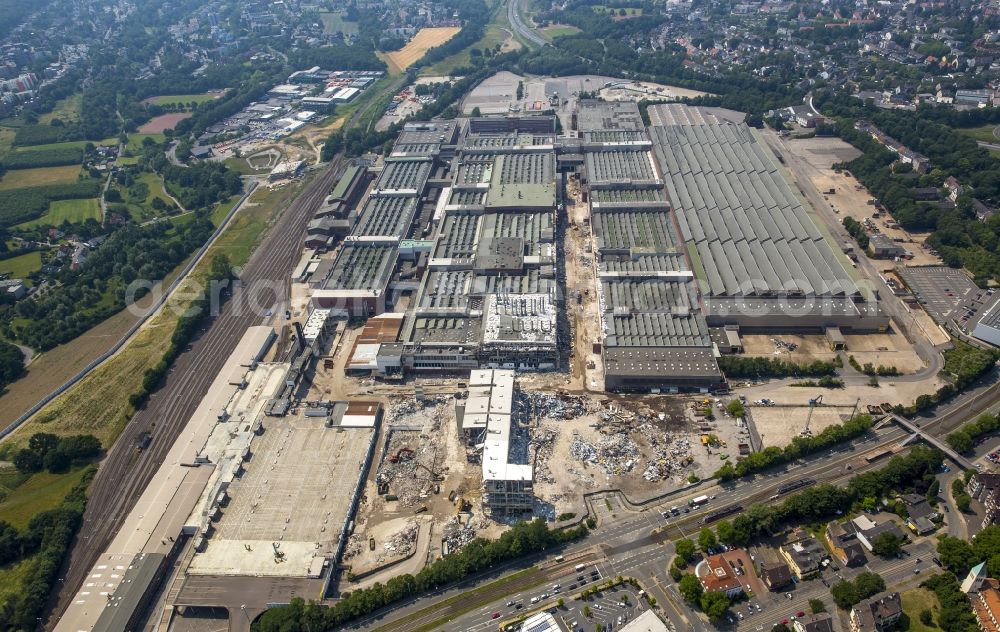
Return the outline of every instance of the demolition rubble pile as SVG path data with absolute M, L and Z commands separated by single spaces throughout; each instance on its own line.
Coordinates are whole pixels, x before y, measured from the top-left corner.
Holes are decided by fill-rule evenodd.
M 545 392 L 532 391 L 524 393 L 529 400 L 532 413 L 538 418 L 557 419 L 571 419 L 583 416 L 596 410 L 591 400 L 585 397 L 566 394 L 559 392 L 555 395 Z
M 443 530 L 443 540 L 448 552 L 452 553 L 460 549 L 473 540 L 476 536 L 476 531 L 470 526 L 462 522 L 460 516 L 454 516 L 445 523 Z
M 643 424 L 639 429 L 640 433 L 648 439 L 651 451 L 643 477 L 646 481 L 659 481 L 682 472 L 684 468 L 693 462 L 693 458 L 691 454 L 691 443 L 689 439 L 683 436 L 674 436 L 662 433 L 649 424 Z
M 379 493 L 395 496 L 401 506 L 408 507 L 416 505 L 420 500 L 432 494 L 437 483 L 431 473 L 435 468 L 438 444 L 433 440 L 430 434 L 392 430 L 390 435 L 386 454 L 379 466 L 375 480 Z
M 608 475 L 624 475 L 631 471 L 638 462 L 640 457 L 640 448 L 624 431 L 612 434 L 604 435 L 593 445 L 576 436 L 573 440 L 569 448 L 571 456 L 580 461 L 598 465 Z
M 383 549 L 384 555 L 379 557 L 384 559 L 408 555 L 413 549 L 416 543 L 419 530 L 419 526 L 417 522 L 412 520 L 407 522 L 404 528 L 390 536 L 389 540 L 383 544 Z

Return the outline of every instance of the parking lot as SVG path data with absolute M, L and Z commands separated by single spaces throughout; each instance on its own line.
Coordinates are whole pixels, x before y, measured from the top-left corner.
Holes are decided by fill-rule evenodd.
M 994 302 L 995 298 L 991 291 L 980 290 L 963 271 L 945 266 L 927 266 L 900 268 L 899 273 L 918 301 L 937 323 L 944 325 L 954 319 L 964 328 L 967 324 L 976 322 L 980 314 Z
M 626 583 L 614 588 L 600 592 L 586 600 L 567 600 L 564 610 L 559 610 L 555 616 L 568 630 L 588 632 L 594 632 L 599 624 L 607 631 L 615 630 L 636 617 L 647 607 L 644 601 L 640 598 L 638 589 Z

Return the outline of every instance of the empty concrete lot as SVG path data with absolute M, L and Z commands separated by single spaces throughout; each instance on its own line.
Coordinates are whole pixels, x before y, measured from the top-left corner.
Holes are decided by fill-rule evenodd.
M 373 430 L 365 428 L 338 429 L 325 427 L 323 418 L 293 417 L 265 420 L 265 431 L 251 443 L 252 456 L 246 464 L 244 474 L 228 488 L 230 500 L 218 521 L 204 551 L 195 556 L 190 569 L 191 574 L 305 576 L 317 557 L 328 557 L 335 551 L 358 478 L 364 475 L 363 464 Z
M 335 540 L 342 524 L 363 463 L 371 431 L 367 429 L 339 429 L 326 428 L 321 418 L 290 417 L 265 422 L 266 430 L 251 447 L 253 455 L 241 480 L 230 488 L 231 501 L 219 525 L 219 535 L 224 539 L 311 541 Z

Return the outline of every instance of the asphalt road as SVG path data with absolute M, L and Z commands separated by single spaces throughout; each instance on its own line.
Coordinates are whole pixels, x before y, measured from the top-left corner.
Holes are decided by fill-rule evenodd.
M 230 301 L 225 303 L 219 315 L 202 330 L 188 352 L 181 354 L 162 386 L 154 393 L 147 405 L 133 416 L 104 460 L 90 489 L 90 498 L 84 516 L 84 521 L 70 554 L 60 592 L 47 626 L 52 628 L 98 557 L 106 548 L 157 469 L 224 363 L 248 327 L 263 323 L 264 317 L 248 306 L 254 301 Z M 338 157 L 308 184 L 302 194 L 288 207 L 268 233 L 241 271 L 241 282 L 247 286 L 266 281 L 283 290 L 268 289 L 261 292 L 256 304 L 269 305 L 280 303 L 286 296 L 291 271 L 301 255 L 302 235 L 308 222 L 334 183 L 341 161 Z M 142 454 L 136 454 L 134 447 L 139 435 L 152 428 L 152 442 Z
M 549 42 L 543 38 L 532 28 L 525 23 L 521 15 L 521 8 L 520 4 L 522 0 L 508 0 L 507 8 L 508 10 L 508 20 L 515 32 L 522 38 L 538 46 L 545 46 Z

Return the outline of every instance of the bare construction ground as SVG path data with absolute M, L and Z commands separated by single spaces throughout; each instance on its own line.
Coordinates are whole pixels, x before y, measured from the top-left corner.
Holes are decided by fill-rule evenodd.
M 857 149 L 837 138 L 817 137 L 810 139 L 798 139 L 787 142 L 782 146 L 792 152 L 796 158 L 811 166 L 809 177 L 816 188 L 821 191 L 834 209 L 842 217 L 849 216 L 861 222 L 872 215 L 876 208 L 869 203 L 874 197 L 851 175 L 845 171 L 838 173 L 833 170 L 833 164 L 852 160 L 860 154 Z M 939 258 L 930 254 L 923 244 L 929 233 L 910 233 L 898 227 L 891 227 L 891 218 L 883 217 L 874 220 L 882 233 L 892 239 L 901 239 L 903 246 L 915 256 L 906 265 L 928 265 L 941 263 Z M 891 261 L 873 261 L 880 269 L 889 270 L 896 265 Z M 827 193 L 832 189 L 834 193 Z
M 345 521 L 350 501 L 362 469 L 372 430 L 360 428 L 342 429 L 326 428 L 323 418 L 291 416 L 284 418 L 267 418 L 264 432 L 251 443 L 252 458 L 247 462 L 245 473 L 228 489 L 231 500 L 218 521 L 205 551 L 194 556 L 190 570 L 191 574 L 306 576 L 314 557 L 332 554 Z
M 782 447 L 788 444 L 805 429 L 808 419 L 810 432 L 815 435 L 830 426 L 840 424 L 852 415 L 853 401 L 851 406 L 816 406 L 810 419 L 808 405 L 796 406 L 751 407 L 752 419 L 764 446 L 773 446 Z M 823 391 L 826 400 L 825 389 L 814 389 L 798 388 L 802 393 L 802 402 L 818 394 L 813 391 Z
M 831 361 L 837 357 L 837 353 L 833 351 L 824 335 L 800 335 L 783 334 L 779 335 L 749 335 L 741 336 L 744 345 L 745 355 L 768 357 L 805 364 L 816 360 Z M 871 363 L 875 365 L 894 366 L 903 374 L 918 372 L 925 365 L 912 346 L 901 334 L 882 334 L 846 335 L 848 354 L 853 355 L 860 364 Z

